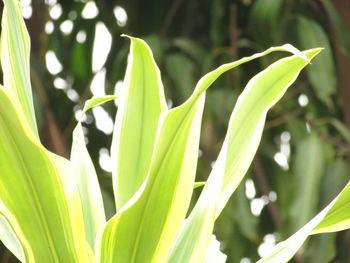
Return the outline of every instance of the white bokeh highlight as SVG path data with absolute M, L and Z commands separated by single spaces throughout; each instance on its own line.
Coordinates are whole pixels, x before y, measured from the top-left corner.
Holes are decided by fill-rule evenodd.
M 122 27 L 126 26 L 128 19 L 127 13 L 126 13 L 125 9 L 120 6 L 116 6 L 113 10 L 118 26 Z
M 85 5 L 82 11 L 82 15 L 81 13 L 82 18 L 87 19 L 91 19 L 95 18 L 98 14 L 99 12 L 95 2 L 93 1 L 88 1 Z
M 63 68 L 62 65 L 57 58 L 54 52 L 50 50 L 45 54 L 45 58 L 46 66 L 49 72 L 53 75 L 55 75 L 61 72 Z

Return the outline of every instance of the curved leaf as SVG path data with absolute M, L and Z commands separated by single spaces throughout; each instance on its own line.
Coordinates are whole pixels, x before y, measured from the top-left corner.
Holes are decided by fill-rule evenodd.
M 349 210 L 350 190 L 350 183 L 348 183 L 345 188 L 341 191 L 335 199 L 317 215 L 298 231 L 286 240 L 276 245 L 270 253 L 258 261 L 259 263 L 278 262 L 288 262 L 306 240 L 309 235 L 314 234 L 339 231 L 350 228 L 350 214 Z
M 112 171 L 113 175 L 113 186 L 117 209 L 120 209 L 137 191 L 145 179 L 148 171 L 155 142 L 157 128 L 160 115 L 163 111 L 167 109 L 159 70 L 156 65 L 150 49 L 143 40 L 130 37 L 131 43 L 130 53 L 131 55 L 128 65 L 124 82 L 124 87 L 118 108 L 113 137 L 111 152 L 114 167 Z
M 0 87 L 0 138 L 0 213 L 7 218 L 23 248 L 25 258 L 27 263 L 42 262 L 92 262 L 92 254 L 85 240 L 84 225 L 80 200 L 70 165 L 68 161 L 47 151 L 38 141 L 30 128 L 18 102 L 12 92 Z
M 25 263 L 25 259 L 23 249 L 21 244 L 17 237 L 8 221 L 5 217 L 0 214 L 0 239 L 7 248 L 10 251 L 23 263 Z
M 4 9 L 2 17 L 1 51 L 1 63 L 3 72 L 5 89 L 8 89 L 13 91 L 20 103 L 30 127 L 37 137 L 38 136 L 33 102 L 32 99 L 32 93 L 30 79 L 30 40 L 22 15 L 22 9 L 20 5 L 20 1 L 14 0 L 3 0 L 4 4 Z
M 221 211 L 236 188 L 243 178 L 256 152 L 262 133 L 267 111 L 281 98 L 289 86 L 293 83 L 300 72 L 309 63 L 297 56 L 294 56 L 279 60 L 251 79 L 237 101 L 235 108 L 230 118 L 228 130 L 221 150 L 217 160 L 200 197 L 195 207 L 191 213 L 178 237 L 173 249 L 169 262 L 196 262 L 204 256 L 208 246 L 214 223 Z M 303 52 L 310 60 L 320 52 L 320 48 Z
M 290 45 L 276 47 L 232 63 L 228 63 L 209 73 L 201 79 L 191 97 L 183 104 L 176 108 L 166 111 L 162 115 L 157 134 L 156 144 L 148 174 L 143 186 L 138 191 L 106 225 L 104 229 L 100 234 L 96 252 L 101 262 L 163 262 L 167 259 L 169 251 L 186 214 L 193 189 L 194 178 L 198 155 L 198 147 L 200 128 L 204 102 L 205 91 L 221 74 L 243 63 L 265 55 L 271 52 L 280 50 L 296 52 L 299 56 L 306 57 Z M 139 45 L 139 52 L 148 52 L 148 47 Z M 135 96 L 146 96 L 141 92 L 135 92 Z M 136 80 L 140 75 L 132 75 Z M 134 164 L 138 160 L 133 159 Z M 136 74 L 140 71 L 135 69 Z M 298 58 L 306 63 L 304 59 Z M 121 157 L 124 152 L 120 152 Z M 125 176 L 130 174 L 125 172 Z
M 88 242 L 92 248 L 94 248 L 96 236 L 99 229 L 106 223 L 106 219 L 102 196 L 95 168 L 92 161 L 85 144 L 85 137 L 82 128 L 81 122 L 79 121 L 73 132 L 73 139 L 70 160 L 74 169 L 75 173 L 74 173 L 82 202 L 85 226 L 85 230 Z M 85 103 L 82 114 L 93 107 L 114 99 L 118 97 L 114 96 L 103 96 L 101 97 L 95 97 L 88 100 Z

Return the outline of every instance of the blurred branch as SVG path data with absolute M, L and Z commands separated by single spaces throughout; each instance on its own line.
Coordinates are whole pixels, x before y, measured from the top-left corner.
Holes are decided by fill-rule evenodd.
M 344 139 L 347 140 L 343 137 L 342 139 L 339 138 L 339 134 L 336 134 L 336 136 L 331 136 L 330 134 L 332 133 L 325 132 L 322 128 L 326 126 L 324 125 L 329 125 L 331 124 L 321 123 L 317 123 L 320 121 L 315 119 L 310 115 L 306 115 L 306 121 L 310 124 L 312 128 L 323 141 L 330 143 L 334 146 L 337 150 L 338 155 L 350 157 L 350 149 L 347 143 L 344 143 Z
M 264 130 L 271 129 L 271 128 L 276 127 L 284 123 L 285 123 L 294 118 L 297 116 L 301 115 L 304 111 L 302 107 L 301 109 L 300 107 L 291 112 L 284 114 L 280 117 L 274 119 L 270 121 L 267 121 Z
M 172 4 L 169 9 L 165 17 L 163 25 L 161 28 L 160 34 L 160 38 L 163 39 L 165 38 L 168 31 L 174 19 L 177 12 L 183 1 L 184 0 L 176 0 L 172 1 Z
M 232 54 L 233 58 L 236 58 L 237 54 L 238 46 L 238 38 L 239 34 L 237 24 L 237 9 L 235 5 L 231 4 L 230 7 L 229 11 L 229 16 L 230 28 L 229 26 L 230 34 L 230 53 Z

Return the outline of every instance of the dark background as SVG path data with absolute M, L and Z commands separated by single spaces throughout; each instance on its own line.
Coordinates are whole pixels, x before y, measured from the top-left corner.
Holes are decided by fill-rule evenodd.
M 290 43 L 301 49 L 320 47 L 327 48 L 300 77 L 283 98 L 269 113 L 261 145 L 247 176 L 235 193 L 217 222 L 215 232 L 228 258 L 227 262 L 255 263 L 261 253 L 275 242 L 285 239 L 309 220 L 339 192 L 349 179 L 350 125 L 350 0 L 188 0 L 100 0 L 95 2 L 99 14 L 87 20 L 81 15 L 87 1 L 58 0 L 54 1 L 31 0 L 22 2 L 28 15 L 26 21 L 32 42 L 31 59 L 31 74 L 37 117 L 43 144 L 52 151 L 64 156 L 69 156 L 71 135 L 76 122 L 74 115 L 92 95 L 90 86 L 96 72 L 92 72 L 92 55 L 96 24 L 103 23 L 112 37 L 111 49 L 104 65 L 106 76 L 104 83 L 106 94 L 114 94 L 116 83 L 122 80 L 125 72 L 129 41 L 119 36 L 123 33 L 145 39 L 151 47 L 161 71 L 167 97 L 173 105 L 178 105 L 188 97 L 200 77 L 217 66 L 280 44 Z M 205 180 L 218 153 L 227 127 L 227 122 L 238 95 L 252 76 L 281 56 L 273 53 L 267 57 L 240 67 L 226 74 L 218 80 L 208 92 L 200 147 L 203 153 L 199 160 L 198 181 Z M 311 237 L 291 262 L 302 263 L 350 262 L 350 231 L 344 231 L 336 234 L 325 234 Z M 108 216 L 114 214 L 110 173 L 101 168 L 100 159 L 107 158 L 112 136 L 96 128 L 96 115 L 89 112 L 85 123 L 88 148 L 96 166 L 103 191 Z M 47 51 L 53 51 L 62 66 L 62 71 L 52 75 L 47 69 L 45 59 Z M 113 13 L 117 5 L 126 11 L 128 19 L 124 26 Z M 0 263 L 16 262 L 10 254 L 0 245 Z M 108 103 L 102 107 L 113 120 L 117 109 L 113 103 Z M 73 24 L 72 31 L 65 35 L 60 28 L 69 19 Z M 54 9 L 60 9 L 62 14 L 55 18 Z M 288 161 L 279 165 L 274 159 Z M 262 210 L 256 209 L 259 204 L 263 204 Z

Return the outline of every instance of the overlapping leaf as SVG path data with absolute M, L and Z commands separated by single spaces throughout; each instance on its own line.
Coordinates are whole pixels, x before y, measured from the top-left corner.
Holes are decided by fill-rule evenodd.
M 91 262 L 91 252 L 86 244 L 83 221 L 81 203 L 69 163 L 64 159 L 49 152 L 43 148 L 34 135 L 15 97 L 11 91 L 0 88 L 0 157 L 0 211 L 10 223 L 18 239 L 21 243 L 27 263 L 42 262 Z
M 100 256 L 101 262 L 149 262 L 153 260 L 161 261 L 166 258 L 167 253 L 187 210 L 192 192 L 197 159 L 201 116 L 204 102 L 204 96 L 200 100 L 196 100 L 181 107 L 165 112 L 162 117 L 154 154 L 148 175 L 142 187 L 138 192 L 118 213 L 106 226 L 101 236 Z M 131 39 L 139 45 L 138 49 L 131 48 L 133 58 L 132 63 L 146 55 L 142 54 L 149 52 L 145 43 Z M 128 67 L 141 66 L 136 64 Z M 133 78 L 138 78 L 138 75 L 133 75 Z M 138 96 L 144 95 L 137 92 Z
M 256 152 L 261 136 L 267 111 L 282 97 L 286 90 L 295 80 L 299 73 L 307 64 L 307 60 L 303 59 L 298 56 L 293 56 L 276 62 L 269 67 L 252 78 L 238 100 L 230 119 L 228 131 L 223 145 L 212 172 L 194 209 L 187 220 L 181 232 L 173 249 L 169 262 L 200 262 L 208 246 L 215 219 L 217 218 L 231 195 L 241 181 L 247 170 Z M 305 51 L 304 54 L 310 60 L 320 52 L 320 48 L 315 50 Z
M 94 247 L 96 235 L 101 226 L 106 222 L 105 212 L 104 209 L 101 191 L 95 169 L 85 144 L 85 138 L 80 120 L 73 132 L 73 140 L 70 160 L 74 169 L 74 175 L 76 179 L 80 195 L 82 202 L 85 226 L 85 230 L 87 239 L 92 248 Z M 91 108 L 95 106 L 116 98 L 115 96 L 105 96 L 90 99 L 86 101 L 82 114 Z
M 198 143 L 205 91 L 222 73 L 243 63 L 278 50 L 297 52 L 293 47 L 287 45 L 282 47 L 272 48 L 266 51 L 238 61 L 233 63 L 223 65 L 216 70 L 208 74 L 200 80 L 193 94 L 185 103 L 178 107 L 163 113 L 161 119 L 158 130 L 156 144 L 149 171 L 147 177 L 142 186 L 138 191 L 107 224 L 99 238 L 97 252 L 101 262 L 116 262 L 120 261 L 131 262 L 147 262 L 154 261 L 163 262 L 167 256 L 178 230 L 181 226 L 188 207 L 192 191 L 198 151 Z M 131 47 L 132 59 L 128 67 L 139 73 L 143 65 L 136 59 L 144 58 L 149 51 L 145 43 L 132 38 L 132 42 L 139 44 L 138 49 Z M 140 75 L 132 75 L 133 79 L 143 80 L 143 74 Z M 304 54 L 297 53 L 305 59 L 298 58 L 305 63 L 307 59 Z M 135 92 L 135 96 L 144 96 L 143 92 Z M 125 153 L 119 152 L 121 156 L 128 153 L 129 149 L 124 149 Z M 153 74 L 158 75 L 155 69 Z M 124 176 L 128 175 L 127 171 Z M 117 122 L 121 120 L 117 118 Z
M 350 184 L 348 183 L 347 185 L 332 202 L 304 226 L 294 234 L 286 240 L 277 244 L 271 252 L 258 261 L 259 263 L 278 262 L 288 262 L 302 245 L 309 235 L 313 234 L 339 231 L 350 228 L 350 214 L 348 209 L 350 197 Z
M 3 243 L 8 249 L 10 251 L 23 263 L 25 261 L 23 249 L 21 244 L 13 230 L 10 224 L 6 218 L 0 214 L 0 239 Z

